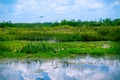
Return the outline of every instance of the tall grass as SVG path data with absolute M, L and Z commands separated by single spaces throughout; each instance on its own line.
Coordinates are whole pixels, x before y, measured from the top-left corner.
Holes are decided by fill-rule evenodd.
M 22 48 L 21 51 L 21 52 L 28 53 L 28 54 L 31 53 L 46 52 L 54 51 L 54 48 L 48 44 L 43 42 L 37 44 L 31 43 L 29 43 Z
M 64 57 L 78 55 L 91 55 L 95 56 L 106 55 L 120 55 L 120 42 L 103 41 L 87 42 L 59 42 L 51 43 L 47 42 L 31 41 L 2 41 L 0 44 L 0 56 L 7 57 L 17 57 L 15 56 L 20 57 L 18 56 L 23 57 L 50 57 L 54 56 L 55 57 Z
M 63 26 L 58 26 L 56 27 L 49 27 L 33 28 L 6 28 L 3 32 L 0 28 L 0 41 L 8 41 L 19 40 L 36 41 L 40 41 L 55 40 L 60 42 L 64 42 L 81 41 L 119 41 L 120 39 L 119 35 L 120 33 L 120 26 L 100 27 L 79 27 Z

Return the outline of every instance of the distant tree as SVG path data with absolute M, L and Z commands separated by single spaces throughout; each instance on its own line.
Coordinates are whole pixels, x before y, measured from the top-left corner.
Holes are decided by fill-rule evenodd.
M 4 21 L 0 23 L 0 28 L 4 28 L 5 26 L 6 21 L 5 23 Z
M 6 21 L 8 22 L 2 21 L 4 22 L 0 23 L 1 27 L 13 27 L 13 25 L 11 21 Z
M 4 25 L 2 24 L 0 24 L 0 28 L 4 28 Z
M 66 21 L 65 19 L 61 21 L 61 25 L 67 25 L 67 19 Z
M 3 32 L 4 30 L 4 28 L 5 26 L 3 21 L 1 24 L 0 22 L 0 29 L 1 27 Z
M 83 22 L 83 26 L 89 26 L 89 21 L 83 21 L 82 24 Z
M 77 20 L 77 24 L 78 26 L 82 26 L 83 24 L 84 23 L 80 20 Z
M 59 26 L 59 23 L 57 21 L 53 23 L 52 26 Z
M 111 26 L 112 24 L 112 23 L 111 19 L 107 18 L 105 19 L 104 19 L 102 24 L 105 26 Z
M 67 24 L 71 26 L 78 26 L 77 20 L 76 22 L 74 19 L 70 21 L 67 21 Z
M 74 20 L 75 19 L 69 20 L 65 20 L 65 19 L 60 22 L 55 21 L 57 22 L 50 22 L 36 23 L 13 23 L 10 21 L 0 23 L 0 28 L 9 27 L 15 27 L 13 26 L 18 27 L 32 27 L 30 28 L 35 27 L 42 27 L 42 26 L 46 27 L 50 27 L 62 25 L 77 26 L 77 27 L 82 26 L 120 26 L 120 18 L 112 20 L 108 18 L 104 19 L 101 18 L 97 21 L 88 21 Z M 41 15 L 40 17 L 42 17 Z
M 120 26 L 120 19 L 114 19 L 113 22 L 114 25 L 116 26 Z

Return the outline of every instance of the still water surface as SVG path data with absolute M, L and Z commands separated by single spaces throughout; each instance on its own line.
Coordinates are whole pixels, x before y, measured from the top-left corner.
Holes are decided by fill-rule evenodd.
M 118 58 L 107 58 L 109 57 L 103 58 L 95 58 L 87 56 L 85 57 L 81 57 L 74 59 L 64 58 L 66 59 L 54 59 L 50 60 L 34 59 L 26 59 L 22 60 L 12 59 L 6 59 L 0 60 L 0 80 L 120 80 L 120 59 Z

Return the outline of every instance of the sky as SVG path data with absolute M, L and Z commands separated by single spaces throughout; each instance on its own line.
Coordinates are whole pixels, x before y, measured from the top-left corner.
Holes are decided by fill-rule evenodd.
M 69 20 L 75 19 L 76 20 L 99 20 L 100 18 L 105 19 L 105 18 L 109 18 L 113 19 L 120 18 L 120 0 L 0 0 L 0 22 L 5 21 L 11 21 L 15 23 L 25 23 L 42 22 L 51 22 L 60 21 L 64 19 Z M 43 17 L 40 17 L 41 16 Z

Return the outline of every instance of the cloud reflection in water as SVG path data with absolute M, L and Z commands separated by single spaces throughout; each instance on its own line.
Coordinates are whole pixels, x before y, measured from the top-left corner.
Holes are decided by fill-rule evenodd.
M 0 80 L 120 80 L 119 75 L 120 77 L 120 60 L 114 59 L 113 60 L 102 58 L 101 58 L 83 57 L 82 58 L 74 59 L 65 59 L 47 60 L 24 60 L 26 61 L 7 60 L 3 62 L 0 62 Z

